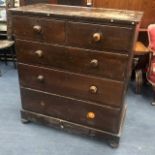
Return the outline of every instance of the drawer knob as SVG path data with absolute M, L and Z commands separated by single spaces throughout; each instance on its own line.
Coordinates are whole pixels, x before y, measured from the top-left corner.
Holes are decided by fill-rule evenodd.
M 100 33 L 95 33 L 94 32 L 93 37 L 94 42 L 99 42 L 101 40 L 102 36 L 102 34 Z
M 90 64 L 92 65 L 90 66 L 97 67 L 98 65 L 98 60 L 97 59 L 93 59 L 94 60 L 91 60 Z
M 43 82 L 44 80 L 44 76 L 42 75 L 38 75 L 37 79 L 39 80 L 37 81 Z
M 43 55 L 43 51 L 42 50 L 39 50 L 35 51 L 35 53 L 38 57 L 42 57 Z
M 87 118 L 90 119 L 94 119 L 95 117 L 95 113 L 93 112 L 88 112 L 87 114 Z
M 33 25 L 33 30 L 38 33 L 40 33 L 42 28 L 40 27 L 42 26 L 36 25 L 34 27 Z
M 97 93 L 97 87 L 95 86 L 91 86 L 90 88 L 90 92 L 94 94 Z

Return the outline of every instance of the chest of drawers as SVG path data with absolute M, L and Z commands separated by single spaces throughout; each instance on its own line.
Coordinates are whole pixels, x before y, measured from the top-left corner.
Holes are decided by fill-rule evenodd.
M 46 4 L 38 4 L 18 8 L 10 10 L 12 15 L 13 31 L 15 36 L 18 64 L 19 79 L 20 83 L 22 105 L 21 116 L 23 122 L 33 121 L 41 123 L 65 130 L 101 138 L 103 137 L 107 139 L 113 147 L 118 146 L 121 131 L 125 115 L 126 107 L 124 103 L 127 86 L 130 75 L 133 52 L 132 51 L 137 34 L 137 30 L 142 16 L 141 12 L 90 8 L 52 5 Z

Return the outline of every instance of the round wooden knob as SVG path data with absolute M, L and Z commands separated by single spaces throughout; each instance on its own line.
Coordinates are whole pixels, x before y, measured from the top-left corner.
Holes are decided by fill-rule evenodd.
M 88 112 L 87 114 L 87 118 L 90 119 L 94 119 L 95 117 L 95 113 L 93 112 Z
M 40 27 L 42 26 L 36 25 L 34 27 L 33 25 L 33 30 L 38 33 L 40 33 L 42 28 Z
M 94 94 L 97 93 L 97 87 L 95 86 L 91 86 L 90 88 L 90 92 Z
M 98 65 L 98 60 L 97 59 L 93 59 L 94 60 L 91 60 L 90 64 L 92 65 L 90 66 L 97 67 Z
M 41 82 L 45 81 L 44 80 L 44 76 L 42 75 L 38 75 L 37 80 Z
M 94 32 L 93 37 L 94 42 L 99 42 L 100 41 L 102 37 L 100 36 L 102 36 L 101 33 L 95 33 Z
M 42 50 L 39 50 L 35 51 L 35 53 L 38 57 L 42 57 L 43 55 L 43 51 Z

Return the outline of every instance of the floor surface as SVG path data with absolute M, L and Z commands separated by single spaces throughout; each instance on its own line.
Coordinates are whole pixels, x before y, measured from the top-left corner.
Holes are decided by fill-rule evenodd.
M 2 70 L 2 77 L 0 77 L 0 155 L 155 155 L 155 107 L 151 106 L 152 96 L 151 90 L 149 86 L 145 86 L 142 95 L 136 95 L 134 92 L 134 86 L 131 82 L 128 92 L 126 101 L 128 104 L 128 109 L 123 134 L 121 139 L 119 149 L 114 149 L 110 148 L 106 143 L 77 135 L 70 134 L 65 132 L 58 131 L 51 128 L 36 124 L 32 123 L 25 125 L 21 123 L 20 118 L 20 111 L 21 105 L 17 72 L 10 63 L 7 67 L 1 63 L 0 67 Z

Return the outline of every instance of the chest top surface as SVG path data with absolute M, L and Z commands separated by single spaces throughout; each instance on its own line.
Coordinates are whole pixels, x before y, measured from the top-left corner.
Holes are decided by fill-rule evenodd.
M 142 12 L 136 11 L 118 10 L 114 9 L 94 8 L 86 7 L 68 6 L 62 5 L 42 4 L 37 4 L 33 5 L 30 5 L 17 8 L 10 9 L 13 15 L 14 14 L 19 15 L 17 14 L 28 15 L 45 16 L 58 18 L 73 19 L 73 20 L 76 19 L 84 20 L 98 22 L 110 22 L 128 24 L 136 24 L 140 22 L 143 14 Z

